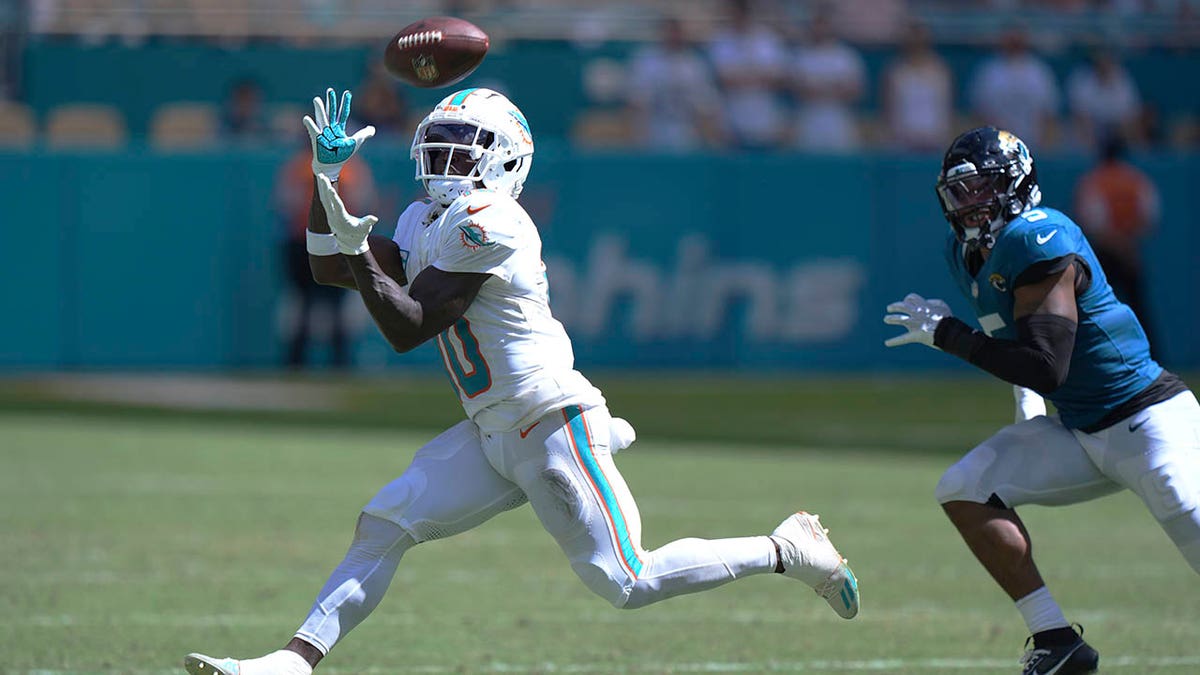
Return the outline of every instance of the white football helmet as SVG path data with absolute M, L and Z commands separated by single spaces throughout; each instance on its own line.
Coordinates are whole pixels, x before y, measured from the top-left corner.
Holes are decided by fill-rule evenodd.
M 534 147 L 528 123 L 519 109 L 502 94 L 486 88 L 472 88 L 459 91 L 443 99 L 416 128 L 410 156 L 416 161 L 416 180 L 423 182 L 430 197 L 444 205 L 449 205 L 456 197 L 480 184 L 487 188 L 510 194 L 515 199 L 520 195 L 531 164 Z

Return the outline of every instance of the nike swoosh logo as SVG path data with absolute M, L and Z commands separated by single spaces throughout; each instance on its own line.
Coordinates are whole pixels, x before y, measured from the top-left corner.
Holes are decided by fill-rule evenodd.
M 466 210 L 468 215 L 473 215 L 491 206 L 493 204 L 489 203 L 481 206 L 476 207 L 468 206 Z
M 1142 420 L 1131 423 L 1128 428 L 1128 432 L 1134 432 L 1148 421 L 1148 418 L 1143 418 Z
M 520 437 L 524 440 L 530 432 L 537 426 L 540 424 L 540 421 L 534 423 L 525 429 L 519 431 Z
M 1053 238 L 1057 233 L 1057 228 L 1044 236 L 1040 234 L 1036 235 L 1036 241 L 1038 245 L 1043 245 Z
M 1079 640 L 1072 649 L 1065 654 L 1061 656 L 1059 662 L 1051 669 L 1043 672 L 1046 675 L 1054 675 L 1060 672 L 1067 663 L 1071 656 L 1081 648 L 1083 644 L 1083 640 Z

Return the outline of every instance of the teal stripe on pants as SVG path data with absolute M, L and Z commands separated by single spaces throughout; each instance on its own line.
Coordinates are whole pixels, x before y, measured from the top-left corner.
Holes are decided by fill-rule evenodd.
M 637 576 L 641 572 L 642 564 L 635 552 L 626 524 L 614 493 L 594 456 L 584 423 L 583 412 L 578 406 L 569 406 L 565 411 L 568 418 L 569 430 L 584 466 L 599 492 L 606 509 L 609 513 L 616 531 L 621 554 L 630 570 Z

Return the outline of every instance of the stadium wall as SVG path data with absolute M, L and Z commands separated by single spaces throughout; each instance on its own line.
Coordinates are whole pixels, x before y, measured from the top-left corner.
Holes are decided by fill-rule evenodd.
M 885 350 L 881 341 L 895 331 L 881 323 L 883 307 L 909 291 L 947 299 L 960 314 L 967 310 L 950 283 L 940 252 L 945 227 L 931 189 L 937 158 L 772 156 L 669 156 L 581 155 L 541 149 L 523 202 L 540 225 L 555 309 L 574 337 L 579 362 L 588 366 L 774 370 L 859 370 L 957 367 L 952 360 L 926 349 Z M 288 153 L 274 150 L 165 154 L 135 148 L 118 152 L 36 152 L 0 154 L 9 244 L 0 273 L 5 339 L 0 342 L 0 368 L 7 370 L 271 367 L 282 360 L 278 328 L 285 297 L 278 253 L 281 231 L 270 204 L 275 172 Z M 1164 220 L 1147 246 L 1148 273 L 1162 360 L 1175 368 L 1200 366 L 1200 282 L 1194 214 L 1200 213 L 1200 157 L 1160 157 L 1138 160 L 1162 189 Z M 392 223 L 406 199 L 417 195 L 406 146 L 370 145 L 372 168 L 387 199 L 378 215 Z M 359 364 L 434 364 L 435 352 L 424 347 L 418 355 L 392 356 L 357 303 Z M 1047 205 L 1069 208 L 1073 183 L 1086 166 L 1081 160 L 1048 158 L 1039 165 Z

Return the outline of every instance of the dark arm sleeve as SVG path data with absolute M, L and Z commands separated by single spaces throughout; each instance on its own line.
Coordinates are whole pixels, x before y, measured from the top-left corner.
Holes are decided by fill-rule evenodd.
M 1091 281 L 1091 270 L 1086 261 L 1075 254 L 1069 254 L 1064 256 L 1034 263 L 1016 277 L 1013 283 L 1014 289 L 1022 286 L 1040 282 L 1044 279 L 1064 271 L 1067 267 L 1074 265 L 1076 272 L 1075 290 L 1077 295 L 1081 295 L 1089 288 Z
M 939 322 L 934 335 L 934 345 L 1008 382 L 1047 394 L 1059 388 L 1066 380 L 1072 355 L 1077 324 L 1068 318 L 1052 314 L 1032 314 L 1016 320 L 1017 341 L 992 338 L 972 328 L 957 318 L 949 317 Z

